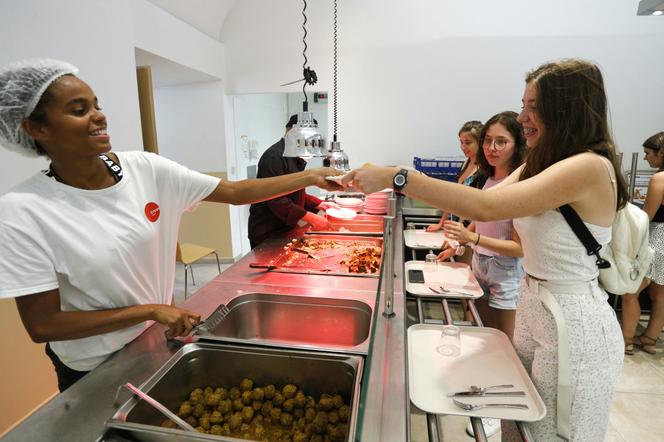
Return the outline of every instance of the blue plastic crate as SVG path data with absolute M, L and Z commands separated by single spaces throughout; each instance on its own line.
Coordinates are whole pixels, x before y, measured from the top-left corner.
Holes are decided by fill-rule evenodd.
M 431 159 L 416 157 L 414 157 L 413 164 L 415 169 L 431 177 L 437 178 L 449 181 L 454 181 L 458 175 L 466 159 L 460 158 L 435 158 Z

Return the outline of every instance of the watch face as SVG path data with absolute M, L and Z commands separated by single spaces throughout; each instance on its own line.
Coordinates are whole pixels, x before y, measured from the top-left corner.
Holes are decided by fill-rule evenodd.
M 406 180 L 404 175 L 398 174 L 394 177 L 394 184 L 397 186 L 402 186 L 404 185 Z

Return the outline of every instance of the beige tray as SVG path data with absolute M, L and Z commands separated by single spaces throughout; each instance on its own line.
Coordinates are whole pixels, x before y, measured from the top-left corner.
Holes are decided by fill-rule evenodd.
M 416 324 L 408 328 L 407 333 L 409 386 L 409 395 L 413 404 L 427 413 L 476 417 L 485 417 L 530 422 L 542 419 L 546 414 L 546 408 L 506 335 L 500 331 L 490 328 L 461 326 L 461 355 L 454 357 L 446 357 L 437 353 L 435 348 L 438 342 L 443 325 Z M 494 403 L 523 403 L 528 405 L 529 409 L 485 408 L 475 411 L 466 411 L 454 405 L 452 398 L 447 397 L 447 393 L 466 390 L 472 385 L 486 386 L 512 383 L 514 390 L 526 391 L 526 397 L 458 397 L 457 400 L 471 404 Z
M 436 297 L 474 299 L 479 298 L 483 296 L 483 291 L 480 286 L 468 265 L 463 263 L 451 262 L 439 262 L 435 275 L 428 271 L 424 271 L 424 275 L 425 283 L 410 283 L 408 276 L 408 270 L 423 270 L 424 266 L 424 261 L 409 261 L 404 264 L 405 269 L 404 273 L 406 282 L 406 292 L 412 295 L 422 297 Z M 441 286 L 450 291 L 449 293 L 435 293 L 430 287 L 437 289 Z
M 436 250 L 440 250 L 445 239 L 444 231 L 431 232 L 427 232 L 423 229 L 417 229 L 413 230 L 409 229 L 405 229 L 403 232 L 404 244 L 409 248 L 417 250 L 427 250 L 431 249 Z

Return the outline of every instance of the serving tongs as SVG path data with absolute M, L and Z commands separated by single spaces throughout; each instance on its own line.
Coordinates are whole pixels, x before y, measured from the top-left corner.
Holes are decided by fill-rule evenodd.
M 195 432 L 197 431 L 189 424 L 172 412 L 166 407 L 156 400 L 130 383 L 128 382 L 119 386 L 116 393 L 114 402 L 117 404 L 120 391 L 123 387 L 127 389 L 163 414 L 184 430 Z
M 167 329 L 164 333 L 168 342 L 176 342 L 182 344 L 192 343 L 198 341 L 200 335 L 208 334 L 218 326 L 229 313 L 230 309 L 225 304 L 221 304 L 206 320 L 193 327 L 188 335 L 176 337 L 170 335 Z

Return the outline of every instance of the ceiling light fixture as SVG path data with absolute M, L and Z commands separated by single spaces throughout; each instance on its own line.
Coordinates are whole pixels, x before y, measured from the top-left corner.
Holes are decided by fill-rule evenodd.
M 283 85 L 282 86 L 304 81 L 302 89 L 304 96 L 303 111 L 298 114 L 298 121 L 287 133 L 285 137 L 285 147 L 283 157 L 289 157 L 311 158 L 326 156 L 324 140 L 313 117 L 313 113 L 308 111 L 308 97 L 305 89 L 307 85 L 314 85 L 317 81 L 317 75 L 307 64 L 308 60 L 306 56 L 307 45 L 306 41 L 307 33 L 306 27 L 307 19 L 306 12 L 307 4 L 306 0 L 303 0 L 303 8 L 302 13 L 304 20 L 302 26 L 304 33 L 302 41 L 303 41 L 304 48 L 302 53 L 304 60 L 302 67 L 303 71 L 303 78 Z
M 333 101 L 333 140 L 330 144 L 330 151 L 328 157 L 324 160 L 324 165 L 334 168 L 338 170 L 346 171 L 350 171 L 349 163 L 349 159 L 346 153 L 341 148 L 341 144 L 338 140 L 337 133 L 337 108 L 338 98 L 337 77 L 338 67 L 337 58 L 338 54 L 337 47 L 337 0 L 334 0 L 333 43 L 333 92 L 334 96 Z
M 664 11 L 660 10 L 655 10 L 657 11 L 653 11 L 651 15 L 657 16 L 662 15 L 664 14 Z

